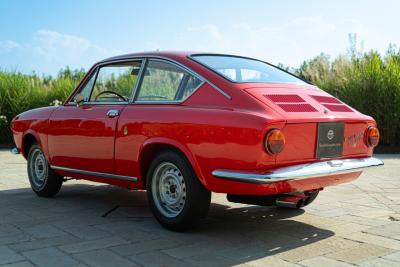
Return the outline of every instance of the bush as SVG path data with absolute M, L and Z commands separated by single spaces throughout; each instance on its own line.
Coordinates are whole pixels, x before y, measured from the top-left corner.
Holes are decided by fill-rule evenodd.
M 381 132 L 381 144 L 388 145 L 400 145 L 400 140 L 399 136 L 400 128 L 400 51 L 395 51 L 394 47 L 390 47 L 386 54 L 382 57 L 377 51 L 371 51 L 367 53 L 353 53 L 348 56 L 340 56 L 331 62 L 328 56 L 322 54 L 309 61 L 304 62 L 300 68 L 295 70 L 296 74 L 307 80 L 340 99 L 363 113 L 374 117 Z
M 341 55 L 332 60 L 326 54 L 322 54 L 310 60 L 306 61 L 297 69 L 292 69 L 293 72 L 340 99 L 361 112 L 375 118 L 381 133 L 381 144 L 396 146 L 400 145 L 400 87 L 400 52 L 390 46 L 384 57 L 375 51 L 364 53 L 357 52 L 353 45 L 348 55 Z M 56 78 L 33 74 L 29 75 L 13 72 L 0 71 L 0 145 L 13 143 L 9 128 L 9 124 L 14 116 L 24 111 L 41 106 L 56 105 L 65 100 L 70 93 L 82 78 L 84 74 L 83 70 L 71 70 L 67 68 L 60 71 Z M 288 69 L 281 65 L 280 67 Z
M 12 144 L 12 137 L 10 131 L 10 122 L 16 115 L 27 110 L 39 107 L 53 105 L 65 100 L 78 83 L 84 77 L 84 70 L 78 70 L 72 71 L 68 68 L 60 71 L 56 78 L 45 76 L 39 76 L 35 74 L 28 75 L 15 72 L 9 72 L 0 70 L 0 145 Z

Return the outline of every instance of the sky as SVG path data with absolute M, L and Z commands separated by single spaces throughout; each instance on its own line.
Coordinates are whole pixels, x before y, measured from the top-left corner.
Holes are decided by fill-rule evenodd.
M 19 72 L 56 75 L 60 69 L 65 67 L 89 69 L 94 63 L 105 58 L 121 54 L 144 51 L 163 50 L 182 50 L 227 53 L 253 57 L 275 64 L 282 63 L 287 66 L 298 67 L 304 60 L 309 59 L 323 52 L 335 57 L 346 52 L 349 46 L 348 33 L 356 33 L 359 47 L 366 51 L 373 49 L 383 53 L 387 50 L 389 43 L 400 46 L 400 1 L 392 0 L 364 1 L 320 0 L 279 0 L 204 0 L 200 1 L 186 0 L 179 1 L 173 0 L 126 1 L 122 0 L 105 1 L 101 0 L 25 0 L 0 0 L 0 69 Z

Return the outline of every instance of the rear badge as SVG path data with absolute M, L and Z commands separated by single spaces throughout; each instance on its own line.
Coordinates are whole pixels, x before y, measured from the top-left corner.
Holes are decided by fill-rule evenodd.
M 316 159 L 325 158 L 332 158 L 341 157 L 343 148 L 344 132 L 344 123 L 340 122 L 334 123 L 329 122 L 327 123 L 318 123 L 318 134 L 316 150 Z
M 327 138 L 330 140 L 332 140 L 334 137 L 334 131 L 331 129 L 330 129 L 327 134 Z

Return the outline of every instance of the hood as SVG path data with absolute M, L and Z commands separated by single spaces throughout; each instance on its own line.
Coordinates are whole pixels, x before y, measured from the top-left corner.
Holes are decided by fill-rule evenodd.
M 264 84 L 260 86 L 243 89 L 248 93 L 266 105 L 268 108 L 272 109 L 278 113 L 290 123 L 304 122 L 339 121 L 374 121 L 371 117 L 365 115 L 359 112 L 338 99 L 318 88 L 313 86 L 288 85 L 282 84 Z

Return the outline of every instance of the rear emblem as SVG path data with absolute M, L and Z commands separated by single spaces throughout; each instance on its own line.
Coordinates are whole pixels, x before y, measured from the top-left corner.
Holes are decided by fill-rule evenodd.
M 327 137 L 330 141 L 331 140 L 334 138 L 334 132 L 331 128 L 327 133 Z

